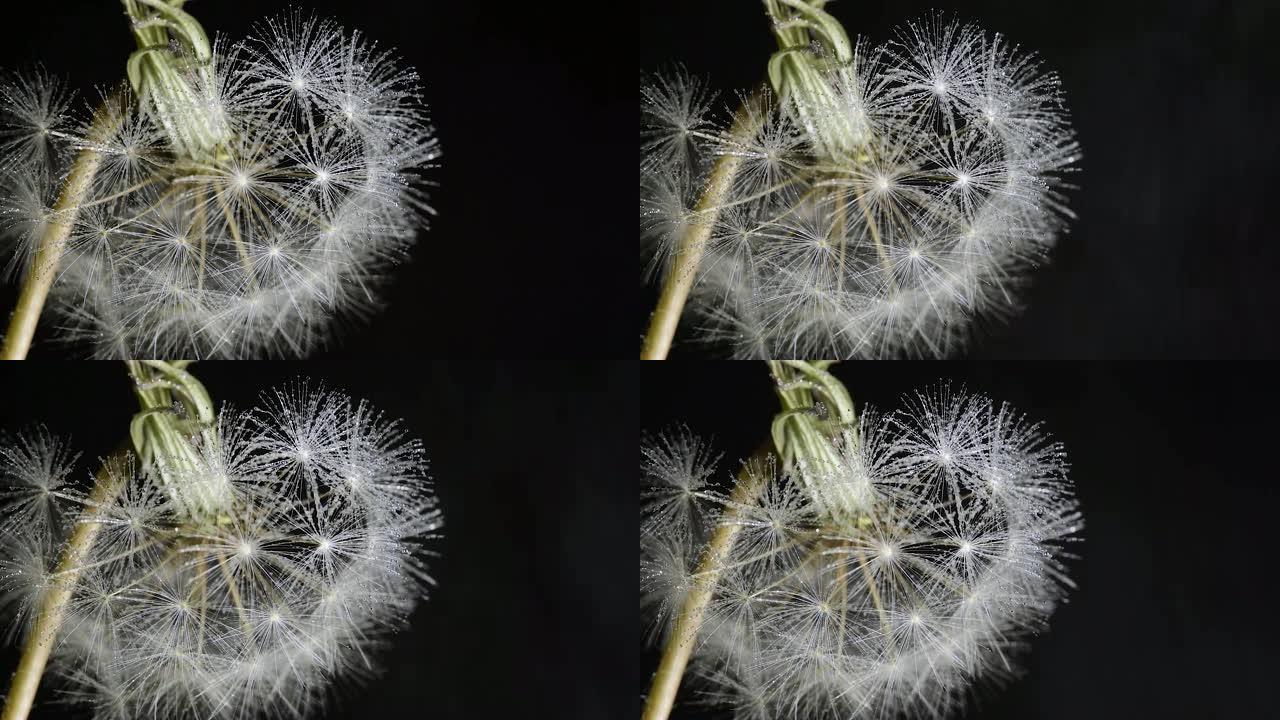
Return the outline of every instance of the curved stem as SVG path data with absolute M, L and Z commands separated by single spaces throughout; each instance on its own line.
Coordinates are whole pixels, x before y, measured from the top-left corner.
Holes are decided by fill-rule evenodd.
M 102 526 L 97 520 L 103 507 L 113 502 L 125 476 L 112 468 L 123 456 L 125 451 L 119 451 L 106 460 L 97 474 L 95 484 L 86 504 L 85 510 L 64 548 L 63 553 L 53 576 L 58 578 L 47 591 L 39 606 L 35 621 L 26 638 L 18 667 L 12 678 L 10 689 L 0 720 L 25 720 L 30 713 L 40 681 L 64 617 L 66 608 L 84 567 L 84 562 Z
M 740 472 L 717 528 L 709 540 L 695 576 L 699 578 L 687 595 L 667 640 L 642 713 L 642 720 L 666 720 L 670 715 L 683 675 L 697 638 L 707 606 L 714 592 L 721 572 L 736 535 L 742 526 L 737 520 L 745 508 L 755 504 L 767 474 L 755 471 L 759 464 L 749 460 Z M 769 453 L 772 444 L 766 444 L 754 455 L 753 460 L 762 458 Z
M 880 233 L 869 206 L 865 198 L 865 193 L 860 188 L 856 200 L 863 214 L 880 263 L 886 279 L 892 292 L 896 294 L 897 286 L 894 277 L 891 263 L 881 239 Z
M 111 94 L 98 108 L 87 138 L 88 144 L 78 155 L 72 165 L 61 193 L 57 200 L 26 275 L 0 351 L 0 360 L 24 360 L 29 351 L 39 318 L 57 272 L 70 234 L 102 159 L 101 140 L 112 132 L 123 115 L 111 109 L 120 103 L 119 94 Z
M 686 301 L 693 284 L 712 230 L 731 190 L 734 179 L 743 160 L 742 153 L 725 153 L 715 162 L 706 186 L 693 211 L 693 219 L 685 230 L 673 251 L 672 264 L 667 273 L 641 351 L 641 360 L 661 360 L 667 357 Z M 731 142 L 754 134 L 767 114 L 757 107 L 767 92 L 763 89 L 745 99 L 735 116 L 730 133 Z
M 0 352 L 0 359 L 13 360 L 25 359 L 30 347 L 40 315 L 58 269 L 67 240 L 78 213 L 80 202 L 97 171 L 101 158 L 101 154 L 89 148 L 81 151 L 73 165 L 63 190 L 54 208 L 52 218 L 45 228 L 31 266 L 27 273 Z

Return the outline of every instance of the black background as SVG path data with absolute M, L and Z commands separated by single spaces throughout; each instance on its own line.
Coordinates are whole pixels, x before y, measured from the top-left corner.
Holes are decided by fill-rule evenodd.
M 216 401 L 251 408 L 262 391 L 305 376 L 367 399 L 424 441 L 446 523 L 431 568 L 439 584 L 389 650 L 377 656 L 386 671 L 366 687 L 347 691 L 324 718 L 611 718 L 636 691 L 634 546 L 637 500 L 632 483 L 619 481 L 633 472 L 635 440 L 630 367 L 574 364 L 431 363 L 412 367 L 394 364 L 360 366 L 313 361 L 306 363 L 209 362 L 190 367 Z M 126 436 L 135 404 L 123 363 L 49 362 L 0 364 L 0 429 L 12 430 L 41 421 L 83 453 L 81 465 L 86 484 L 93 459 L 110 453 Z M 17 652 L 7 646 L 0 651 L 1 696 L 17 663 Z M 60 717 L 42 691 L 33 718 Z
M 539 353 L 565 357 L 630 357 L 635 343 L 629 331 L 594 332 L 601 320 L 631 318 L 630 269 L 633 205 L 635 68 L 630 31 L 597 6 L 574 3 L 313 0 L 195 1 L 184 6 L 208 31 L 239 39 L 256 22 L 296 6 L 360 31 L 381 48 L 393 48 L 420 73 L 443 150 L 431 202 L 439 212 L 384 296 L 388 307 L 369 324 L 347 329 L 331 349 L 335 356 L 391 355 L 420 350 L 433 354 L 493 353 L 534 346 Z M 127 56 L 135 47 L 119 2 L 112 0 L 67 0 L 22 4 L 23 21 L 0 22 L 0 68 L 13 69 L 39 62 L 91 100 L 94 88 L 123 80 Z M 77 356 L 56 343 L 42 342 L 51 331 L 40 327 L 31 356 Z M 8 284 L 0 295 L 0 310 L 11 308 L 17 287 Z
M 1280 496 L 1274 473 L 1276 377 L 1268 365 L 1165 364 L 860 362 L 835 366 L 833 371 L 847 386 L 860 413 L 867 402 L 886 412 L 901 407 L 901 396 L 941 381 L 1011 403 L 1065 445 L 1085 520 L 1084 541 L 1073 548 L 1082 557 L 1069 565 L 1077 586 L 1022 662 L 1028 673 L 1005 689 L 984 691 L 966 715 L 984 718 L 1274 718 L 1275 649 L 1278 639 L 1273 614 L 1275 508 Z M 766 439 L 778 404 L 764 363 L 647 363 L 640 379 L 642 427 L 654 432 L 681 422 L 723 451 L 722 478 Z M 641 694 L 657 664 L 657 650 L 644 652 Z M 679 707 L 673 718 L 724 717 Z
M 1279 305 L 1272 278 L 1280 262 L 1271 218 L 1278 135 L 1274 14 L 1268 23 L 1269 2 L 1145 1 L 1084 0 L 1063 5 L 1034 2 L 949 2 L 917 0 L 871 3 L 850 1 L 826 7 L 850 32 L 880 44 L 893 38 L 894 29 L 937 8 L 1040 54 L 1046 68 L 1058 71 L 1084 154 L 1069 204 L 1080 216 L 1024 296 L 1028 309 L 1007 326 L 983 329 L 968 357 L 1056 359 L 1099 358 L 1276 357 L 1280 350 L 1273 322 Z M 652 72 L 676 61 L 709 80 L 724 101 L 764 80 L 767 60 L 776 47 L 760 2 L 702 0 L 695 3 L 643 3 L 639 67 Z M 657 294 L 651 285 L 642 292 L 639 326 L 642 333 Z M 682 346 L 683 327 L 671 357 L 701 351 L 696 344 Z

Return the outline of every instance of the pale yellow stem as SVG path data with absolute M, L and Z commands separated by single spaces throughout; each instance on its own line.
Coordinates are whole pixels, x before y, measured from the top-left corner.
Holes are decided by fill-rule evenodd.
M 707 606 L 715 590 L 719 576 L 741 524 L 737 522 L 743 508 L 754 505 L 767 475 L 759 471 L 759 463 L 749 461 L 739 473 L 737 481 L 718 526 L 708 542 L 696 574 L 697 579 L 687 595 L 664 647 L 659 666 L 654 676 L 642 715 L 642 720 L 665 720 L 670 716 L 683 675 L 697 638 Z M 755 459 L 762 459 L 768 451 L 768 445 L 756 454 Z
M 101 139 L 113 130 L 122 114 L 111 110 L 119 100 L 117 95 L 108 98 L 98 110 L 89 134 L 89 147 L 80 151 L 71 168 L 64 186 L 45 227 L 31 265 L 28 269 L 0 351 L 0 360 L 24 360 L 29 351 L 42 310 L 58 270 L 70 234 L 102 159 L 102 153 L 95 149 Z
M 693 211 L 691 219 L 673 251 L 672 264 L 667 273 L 641 351 L 641 360 L 661 360 L 667 357 L 686 301 L 695 280 L 707 244 L 722 207 L 726 205 L 734 180 L 743 158 L 741 153 L 725 153 L 715 162 L 706 186 Z M 761 122 L 766 113 L 758 107 L 763 98 L 764 89 L 746 99 L 735 117 L 730 134 L 731 140 L 739 141 L 750 137 L 756 130 L 754 123 Z
M 88 149 L 81 151 L 73 165 L 62 193 L 53 209 L 52 218 L 47 224 L 23 285 L 0 351 L 0 359 L 13 360 L 25 359 L 30 347 L 42 309 L 56 275 L 69 235 L 78 213 L 80 204 L 94 177 L 101 160 L 100 153 Z
M 112 465 L 121 459 L 118 454 L 106 460 L 99 471 L 84 512 L 67 542 L 54 575 L 58 578 L 46 592 L 39 606 L 35 621 L 26 638 L 18 667 L 12 678 L 10 689 L 0 720 L 25 720 L 30 713 L 40 681 L 64 617 L 67 605 L 78 581 L 86 559 L 102 526 L 97 520 L 103 508 L 113 502 L 120 488 L 124 474 L 112 470 Z

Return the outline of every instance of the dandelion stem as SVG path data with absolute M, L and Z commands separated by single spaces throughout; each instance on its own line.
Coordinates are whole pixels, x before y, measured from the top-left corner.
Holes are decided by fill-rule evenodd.
M 835 218 L 830 228 L 829 237 L 839 243 L 839 251 L 837 263 L 835 268 L 837 292 L 843 292 L 843 282 L 845 277 L 847 242 L 846 234 L 847 230 L 846 190 L 841 189 L 833 193 L 835 213 Z
M 865 198 L 865 193 L 860 191 L 857 197 L 857 202 L 867 222 L 868 228 L 876 250 L 877 255 L 890 288 L 896 292 L 896 283 L 893 276 L 890 261 L 880 237 L 878 227 Z
M 112 465 L 125 455 L 123 450 L 106 460 L 99 471 L 84 512 L 67 542 L 54 575 L 58 577 L 47 590 L 40 604 L 34 624 L 26 638 L 18 667 L 12 678 L 10 689 L 0 720 L 25 720 L 30 713 L 39 684 L 64 616 L 67 604 L 78 581 L 86 559 L 102 526 L 97 520 L 103 508 L 113 502 L 123 482 L 123 473 L 113 472 Z
M 196 567 L 196 586 L 193 590 L 198 589 L 200 596 L 199 606 L 200 610 L 199 630 L 197 636 L 197 653 L 202 652 L 204 646 L 206 618 L 208 608 L 207 597 L 207 580 L 205 576 L 206 568 L 205 557 L 198 557 Z
M 860 549 L 856 549 L 855 553 L 862 573 L 867 584 L 873 604 L 878 614 L 885 635 L 887 647 L 893 652 L 892 636 L 888 622 L 875 578 L 869 570 L 865 553 Z
M 226 582 L 230 599 L 236 610 L 247 640 L 252 644 L 252 633 L 235 578 L 227 566 L 225 556 L 219 552 L 215 557 Z
M 113 130 L 121 114 L 108 111 L 115 97 L 107 99 L 97 112 L 89 135 L 90 146 L 80 151 L 71 168 L 64 186 L 47 223 L 20 292 L 0 353 L 0 359 L 13 360 L 25 359 L 31 345 L 39 318 L 55 277 L 71 231 L 85 196 L 91 185 L 102 159 L 102 153 L 91 147 Z
M 836 591 L 832 597 L 837 599 L 834 604 L 840 609 L 838 649 L 844 649 L 848 611 L 848 567 L 841 563 L 837 568 Z
M 718 525 L 708 542 L 695 577 L 700 578 L 689 591 L 666 643 L 643 710 L 642 720 L 666 720 L 670 715 L 680 683 L 701 626 L 706 608 L 715 590 L 719 577 L 736 535 L 742 526 L 738 519 L 744 510 L 755 503 L 765 481 L 764 473 L 753 472 L 754 462 L 748 461 L 738 475 L 737 481 Z M 772 444 L 767 444 L 758 451 L 753 459 L 763 459 L 769 452 Z
M 693 219 L 685 229 L 672 254 L 672 264 L 667 273 L 641 351 L 641 360 L 661 360 L 667 357 L 686 301 L 695 279 L 706 246 L 721 209 L 725 205 L 735 177 L 743 159 L 740 153 L 722 154 L 714 165 L 704 190 L 693 211 Z M 758 130 L 758 123 L 762 123 L 767 113 L 751 110 L 763 100 L 767 89 L 763 88 L 746 98 L 735 116 L 730 135 L 731 142 L 748 137 Z

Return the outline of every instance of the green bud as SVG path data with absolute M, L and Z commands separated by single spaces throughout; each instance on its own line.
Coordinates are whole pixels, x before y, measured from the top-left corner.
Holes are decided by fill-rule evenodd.
M 157 475 L 179 511 L 189 517 L 216 521 L 230 512 L 233 499 L 231 483 L 222 465 L 220 439 L 212 401 L 202 384 L 184 369 L 186 361 L 129 361 L 129 367 L 135 381 L 135 392 L 143 408 L 131 422 L 131 437 L 143 472 Z
M 218 148 L 231 139 L 231 133 L 217 92 L 211 45 L 202 27 L 192 16 L 180 9 L 183 0 L 123 0 L 139 48 L 130 55 L 127 66 L 128 79 L 136 95 L 164 130 L 175 153 L 194 159 L 206 159 L 216 156 Z
M 871 513 L 874 496 L 872 484 L 857 452 L 856 414 L 848 391 L 827 369 L 831 361 L 770 361 L 770 368 L 778 385 L 777 392 L 784 410 L 775 417 L 772 430 L 773 441 L 785 467 L 799 478 L 815 504 L 836 524 L 859 523 Z
M 780 102 L 792 112 L 800 126 L 805 130 L 819 155 L 833 159 L 855 155 L 869 141 L 870 129 L 860 108 L 850 105 L 858 100 L 841 93 L 831 82 L 835 78 L 845 87 L 854 87 L 855 53 L 847 34 L 838 21 L 822 10 L 823 0 L 765 0 L 780 49 L 771 56 L 768 67 L 769 81 Z

